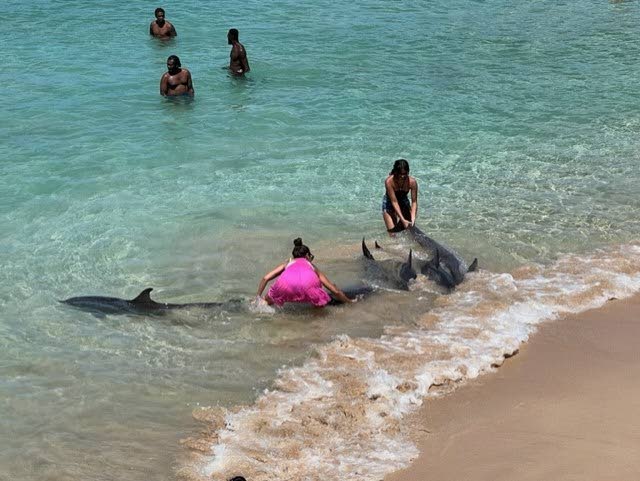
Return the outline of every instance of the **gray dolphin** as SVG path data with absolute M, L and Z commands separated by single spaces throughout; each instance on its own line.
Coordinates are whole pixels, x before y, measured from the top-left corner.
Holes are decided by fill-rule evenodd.
M 478 265 L 477 257 L 474 259 L 471 265 L 467 266 L 463 259 L 454 252 L 428 236 L 416 226 L 413 226 L 408 229 L 412 234 L 417 243 L 428 251 L 431 255 L 431 260 L 421 268 L 421 272 L 429 277 L 436 282 L 448 288 L 452 288 L 461 283 L 464 279 L 465 274 L 476 270 Z
M 99 296 L 85 296 L 68 298 L 59 302 L 87 311 L 94 313 L 109 314 L 162 314 L 172 310 L 195 308 L 209 309 L 214 308 L 237 309 L 244 302 L 240 299 L 235 299 L 225 302 L 201 302 L 177 304 L 171 303 L 160 303 L 156 302 L 150 298 L 150 293 L 154 288 L 145 288 L 136 298 L 129 300 L 120 298 Z
M 243 299 L 234 299 L 224 302 L 165 303 L 158 303 L 150 298 L 150 293 L 154 288 L 145 288 L 136 298 L 129 300 L 115 297 L 95 296 L 86 296 L 74 297 L 59 301 L 60 302 L 94 314 L 131 314 L 160 315 L 169 311 L 192 308 L 209 309 L 239 310 L 244 304 Z M 365 285 L 353 285 L 342 290 L 350 299 L 366 297 L 374 291 L 372 287 Z M 332 298 L 328 305 L 338 305 L 343 303 L 330 294 Z
M 416 272 L 413 267 L 412 255 L 412 251 L 410 250 L 407 261 L 403 262 L 393 260 L 377 261 L 373 256 L 367 246 L 363 236 L 362 245 L 362 249 L 365 260 L 365 264 L 366 276 L 382 283 L 389 287 L 400 290 L 409 290 L 409 282 L 417 277 Z

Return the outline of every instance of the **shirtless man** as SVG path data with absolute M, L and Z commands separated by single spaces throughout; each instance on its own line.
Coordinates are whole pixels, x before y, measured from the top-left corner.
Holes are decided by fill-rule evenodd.
M 179 96 L 183 95 L 194 96 L 194 90 L 191 75 L 187 69 L 181 68 L 180 59 L 174 55 L 170 55 L 167 60 L 167 67 L 168 71 L 161 76 L 160 87 L 160 94 L 163 96 Z
M 239 41 L 239 33 L 237 29 L 233 28 L 228 31 L 228 44 L 233 46 L 230 53 L 230 62 L 229 69 L 232 74 L 237 76 L 241 76 L 250 71 L 245 49 L 243 45 Z
M 164 9 L 159 7 L 160 8 L 156 8 L 155 13 L 156 20 L 151 22 L 149 30 L 149 34 L 155 37 L 162 39 L 166 39 L 177 36 L 176 30 L 173 25 L 169 22 L 165 20 L 165 13 Z

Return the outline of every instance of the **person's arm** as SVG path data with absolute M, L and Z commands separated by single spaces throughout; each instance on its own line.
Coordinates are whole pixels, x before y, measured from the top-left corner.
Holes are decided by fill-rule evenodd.
M 194 91 L 192 79 L 190 72 L 190 71 L 187 70 L 187 75 L 188 79 L 187 82 L 188 94 L 192 96 L 194 95 Z
M 413 185 L 411 189 L 411 226 L 415 225 L 415 221 L 417 217 L 418 199 L 418 187 L 417 180 L 413 177 Z
M 243 71 L 245 73 L 249 72 L 250 70 L 246 53 L 246 48 L 245 50 L 243 46 L 241 54 L 241 59 L 240 59 Z
M 173 24 L 170 24 L 170 29 L 169 36 L 172 37 L 176 37 L 177 35 L 177 33 Z
M 258 287 L 257 292 L 257 296 L 260 297 L 266 286 L 268 282 L 274 279 L 280 275 L 284 270 L 287 265 L 283 263 L 275 268 L 275 269 L 266 274 L 261 280 Z
M 406 228 L 410 226 L 410 222 L 403 217 L 402 212 L 396 197 L 395 192 L 392 185 L 392 177 L 390 177 L 385 181 L 385 185 L 388 199 L 389 199 L 400 221 L 403 225 Z
M 352 303 L 357 301 L 353 300 L 347 297 L 346 294 L 337 287 L 320 271 L 316 268 L 316 272 L 323 286 L 327 288 L 331 293 L 333 293 L 338 300 L 344 303 Z
M 150 24 L 149 30 L 149 34 L 153 36 L 154 34 L 153 29 L 153 25 L 154 21 L 153 20 Z
M 160 95 L 165 96 L 168 94 L 168 74 L 166 73 L 161 77 L 160 86 Z

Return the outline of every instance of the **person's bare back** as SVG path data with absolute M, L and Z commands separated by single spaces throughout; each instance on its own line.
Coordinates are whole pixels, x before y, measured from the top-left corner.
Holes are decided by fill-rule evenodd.
M 151 22 L 149 30 L 149 34 L 157 38 L 164 39 L 172 38 L 178 35 L 173 25 L 169 22 L 165 20 L 165 11 L 161 8 L 157 8 L 155 11 L 156 20 Z

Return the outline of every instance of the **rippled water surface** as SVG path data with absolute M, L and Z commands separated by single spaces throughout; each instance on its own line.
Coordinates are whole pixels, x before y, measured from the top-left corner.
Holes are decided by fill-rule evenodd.
M 12 480 L 71 479 L 166 480 L 205 473 L 220 477 L 241 468 L 230 461 L 237 446 L 229 434 L 203 435 L 191 411 L 206 405 L 238 411 L 239 435 L 268 441 L 274 452 L 294 462 L 286 468 L 304 480 L 303 465 L 330 480 L 331 472 L 308 461 L 319 454 L 349 473 L 362 466 L 361 479 L 374 479 L 407 462 L 412 450 L 403 438 L 379 438 L 408 459 L 385 456 L 358 439 L 344 439 L 351 452 L 332 455 L 323 450 L 336 431 L 297 432 L 307 446 L 282 446 L 260 427 L 266 420 L 288 428 L 282 415 L 262 408 L 311 399 L 319 392 L 333 403 L 302 409 L 305 426 L 330 426 L 342 413 L 343 393 L 325 383 L 322 372 L 366 373 L 347 382 L 355 399 L 389 399 L 384 416 L 402 421 L 404 406 L 424 396 L 430 379 L 461 379 L 484 369 L 523 340 L 538 322 L 638 290 L 637 243 L 640 232 L 640 98 L 637 94 L 640 6 L 639 2 L 400 2 L 188 2 L 164 6 L 179 35 L 167 43 L 147 37 L 155 6 L 132 3 L 43 2 L 7 0 L 0 39 L 6 54 L 2 72 L 0 181 L 0 473 Z M 262 274 L 288 257 L 294 237 L 302 236 L 315 253 L 317 265 L 341 286 L 365 279 L 359 246 L 362 236 L 384 244 L 378 258 L 402 260 L 413 247 L 418 263 L 427 257 L 408 237 L 387 238 L 379 215 L 383 181 L 395 158 L 407 158 L 420 187 L 418 225 L 468 260 L 479 257 L 481 272 L 450 297 L 420 276 L 410 292 L 384 290 L 354 306 L 317 312 L 294 308 L 273 314 L 249 309 L 193 309 L 162 316 L 93 315 L 57 303 L 71 296 L 95 294 L 131 298 L 150 286 L 157 301 L 184 302 L 250 299 Z M 158 96 L 159 80 L 172 53 L 192 72 L 196 94 L 194 101 L 169 101 Z M 227 29 L 238 28 L 253 70 L 245 79 L 230 79 L 224 68 L 228 60 Z M 404 363 L 389 353 L 413 349 L 437 363 L 462 358 L 444 369 Z M 192 452 L 179 442 L 186 437 L 206 450 L 193 466 L 185 462 Z M 283 475 L 277 457 L 272 471 L 259 472 L 250 461 L 242 467 L 255 478 Z M 400 386 L 407 397 L 389 395 L 381 386 Z M 363 440 L 381 428 L 361 422 Z M 268 387 L 285 400 L 258 397 Z M 300 369 L 308 390 L 301 389 L 296 370 Z

